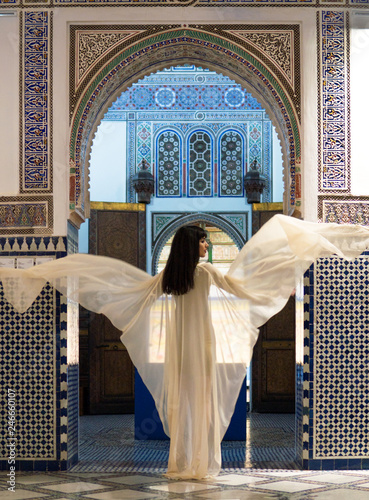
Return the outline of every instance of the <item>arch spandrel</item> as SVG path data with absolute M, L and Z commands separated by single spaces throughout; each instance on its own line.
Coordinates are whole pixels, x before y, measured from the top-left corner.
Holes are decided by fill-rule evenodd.
M 264 63 L 256 55 L 222 36 L 218 36 L 204 31 L 181 28 L 167 31 L 148 37 L 112 55 L 110 59 L 106 56 L 104 65 L 99 62 L 94 73 L 75 104 L 71 125 L 70 153 L 71 165 L 71 218 L 76 223 L 88 215 L 88 163 L 92 140 L 99 124 L 105 113 L 118 96 L 131 85 L 146 75 L 173 65 L 195 64 L 226 75 L 247 89 L 264 107 L 277 131 L 281 143 L 284 168 L 285 198 L 285 212 L 293 211 L 296 202 L 295 181 L 295 165 L 300 157 L 300 138 L 299 105 L 291 96 L 291 89 L 285 88 L 274 72 L 271 64 Z

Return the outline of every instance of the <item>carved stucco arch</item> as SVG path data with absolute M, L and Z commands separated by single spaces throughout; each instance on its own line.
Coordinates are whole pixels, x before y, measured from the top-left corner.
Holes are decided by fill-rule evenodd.
M 291 101 L 288 90 L 284 88 L 273 72 L 249 51 L 220 37 L 195 29 L 188 30 L 182 28 L 163 32 L 158 35 L 148 37 L 111 57 L 105 65 L 97 67 L 96 72 L 89 76 L 89 81 L 79 98 L 74 110 L 71 125 L 70 148 L 71 183 L 70 218 L 77 225 L 89 216 L 88 179 L 89 157 L 93 138 L 100 122 L 107 110 L 120 94 L 130 86 L 146 75 L 174 65 L 191 64 L 202 66 L 226 75 L 247 89 L 264 107 L 277 131 L 281 143 L 284 173 L 285 199 L 285 212 L 292 212 L 295 204 L 295 169 L 296 159 L 300 157 L 300 137 L 298 113 Z
M 205 222 L 211 224 L 225 232 L 234 242 L 240 250 L 247 241 L 244 237 L 232 223 L 221 216 L 216 214 L 198 212 L 200 213 L 185 214 L 175 219 L 160 232 L 156 239 L 153 248 L 151 266 L 154 275 L 157 273 L 158 260 L 165 244 L 174 233 L 181 227 L 191 223 L 196 224 L 200 222 Z

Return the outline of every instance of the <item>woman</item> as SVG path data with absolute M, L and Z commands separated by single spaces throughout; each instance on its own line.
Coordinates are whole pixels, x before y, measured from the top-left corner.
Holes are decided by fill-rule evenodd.
M 167 476 L 172 477 L 191 478 L 195 477 L 202 478 L 219 472 L 221 464 L 217 385 L 215 365 L 215 342 L 208 302 L 211 277 L 204 264 L 198 266 L 199 257 L 205 257 L 208 246 L 206 239 L 207 235 L 199 226 L 184 226 L 178 230 L 174 237 L 168 261 L 163 273 L 162 289 L 165 294 L 173 295 L 175 307 L 170 309 L 173 315 L 174 327 L 166 351 L 168 373 L 164 378 L 168 402 L 167 409 L 159 411 L 166 431 L 171 439 Z
M 207 248 L 206 233 L 196 226 L 187 226 L 176 232 L 167 266 L 163 272 L 153 277 L 127 263 L 109 258 L 90 255 L 73 255 L 24 270 L 0 269 L 0 277 L 3 283 L 5 296 L 20 311 L 27 310 L 47 280 L 60 291 L 92 311 L 105 314 L 115 326 L 123 331 L 121 339 L 154 399 L 166 433 L 171 437 L 168 473 L 170 477 L 200 479 L 218 474 L 221 464 L 220 443 L 230 421 L 239 392 L 260 326 L 284 307 L 297 281 L 316 258 L 334 254 L 350 259 L 356 257 L 369 246 L 369 229 L 360 226 L 310 223 L 279 215 L 274 217 L 246 244 L 224 276 L 209 263 L 198 264 L 199 258 L 205 256 Z

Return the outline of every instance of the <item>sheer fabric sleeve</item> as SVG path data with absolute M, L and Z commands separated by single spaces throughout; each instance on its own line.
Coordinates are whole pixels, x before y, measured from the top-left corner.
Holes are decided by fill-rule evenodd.
M 247 300 L 249 305 L 250 319 L 253 326 L 258 328 L 283 308 L 295 287 L 296 282 L 317 258 L 326 257 L 334 254 L 340 257 L 350 260 L 355 258 L 369 247 L 369 228 L 357 225 L 343 225 L 306 222 L 283 215 L 276 215 L 261 228 L 246 244 L 240 252 L 228 271 L 227 275 L 223 276 L 219 273 L 213 275 L 213 280 L 223 289 Z
M 105 314 L 117 328 L 124 331 L 130 328 L 137 320 L 145 309 L 149 307 L 161 293 L 161 274 L 153 277 L 141 270 L 125 262 L 107 257 L 84 254 L 75 254 L 26 269 L 0 269 L 0 277 L 3 284 L 5 297 L 19 312 L 23 312 L 30 306 L 47 282 L 70 299 L 80 303 L 85 308 L 91 311 Z

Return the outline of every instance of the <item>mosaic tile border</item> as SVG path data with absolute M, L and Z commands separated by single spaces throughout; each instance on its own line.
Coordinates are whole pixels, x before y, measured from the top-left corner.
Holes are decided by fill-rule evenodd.
M 318 217 L 321 222 L 332 222 L 342 224 L 352 224 L 369 225 L 369 197 L 341 197 L 338 196 L 334 197 L 318 197 Z
M 349 17 L 348 13 L 344 11 L 322 11 L 317 14 L 318 78 L 318 147 L 319 169 L 319 192 L 349 192 L 350 186 L 349 153 L 349 128 L 348 124 L 349 94 L 349 31 L 348 27 Z
M 20 16 L 22 39 L 20 78 L 22 131 L 20 162 L 20 192 L 48 192 L 52 191 L 52 80 L 52 27 L 53 11 L 25 11 L 24 16 Z
M 265 65 L 253 59 L 249 54 L 244 52 L 239 41 L 233 48 L 233 52 L 229 50 L 229 42 L 223 47 L 225 41 L 219 38 L 219 26 L 209 25 L 205 27 L 208 31 L 188 29 L 181 29 L 161 32 L 159 37 L 155 35 L 142 41 L 127 52 L 123 53 L 111 60 L 81 97 L 79 108 L 75 110 L 71 133 L 70 152 L 72 160 L 75 164 L 72 176 L 75 183 L 75 197 L 70 200 L 70 206 L 72 211 L 79 207 L 84 210 L 84 195 L 82 179 L 84 174 L 86 149 L 88 142 L 88 136 L 90 129 L 85 127 L 86 121 L 93 122 L 96 105 L 103 106 L 102 99 L 112 92 L 115 84 L 113 77 L 119 75 L 125 66 L 126 79 L 130 78 L 127 65 L 138 64 L 133 61 L 149 50 L 151 58 L 164 57 L 157 51 L 162 47 L 167 49 L 169 44 L 178 53 L 189 50 L 183 47 L 183 42 L 189 46 L 200 46 L 208 53 L 209 61 L 215 57 L 219 62 L 219 52 L 224 54 L 239 62 L 244 71 L 253 74 L 253 78 L 262 81 L 267 92 L 271 94 L 271 100 L 278 109 L 278 113 L 281 117 L 281 123 L 284 128 L 285 139 L 288 149 L 290 170 L 289 174 L 290 183 L 289 188 L 290 194 L 289 201 L 292 207 L 295 203 L 295 162 L 300 156 L 300 142 L 298 118 L 280 83 L 276 81 Z M 73 33 L 71 33 L 71 47 L 74 43 Z M 158 26 L 153 25 L 148 29 L 155 30 Z M 75 65 L 75 61 L 72 56 L 71 67 Z M 134 71 L 134 65 L 131 65 L 129 71 Z M 238 27 L 232 25 L 232 30 Z M 73 26 L 74 31 L 79 27 Z M 215 33 L 210 33 L 213 28 Z M 104 28 L 100 26 L 95 29 Z M 172 38 L 174 32 L 176 37 Z M 226 34 L 229 39 L 231 35 Z M 126 59 L 122 58 L 127 55 Z
M 296 460 L 300 463 L 302 463 L 303 455 L 304 430 L 303 426 L 304 408 L 304 349 L 305 327 L 305 302 L 307 298 L 307 293 L 306 288 L 308 277 L 308 273 L 307 271 L 296 287 L 295 297 L 296 311 L 296 332 L 295 345 L 296 357 L 295 380 L 295 440 Z
M 49 196 L 34 196 L 0 197 L 0 236 L 6 234 L 51 234 L 53 231 L 53 199 L 51 195 Z
M 252 94 L 244 89 L 232 79 L 219 74 L 208 73 L 196 68 L 193 75 L 189 72 L 185 74 L 170 72 L 159 72 L 144 77 L 130 87 L 117 98 L 104 116 L 104 119 L 126 120 L 129 111 L 136 113 L 137 120 L 144 121 L 155 121 L 166 120 L 169 114 L 171 120 L 194 120 L 217 119 L 224 120 L 224 116 L 233 115 L 235 119 L 241 120 L 245 116 L 258 113 L 263 115 L 263 107 Z M 186 93 L 189 87 L 191 88 L 190 94 Z

